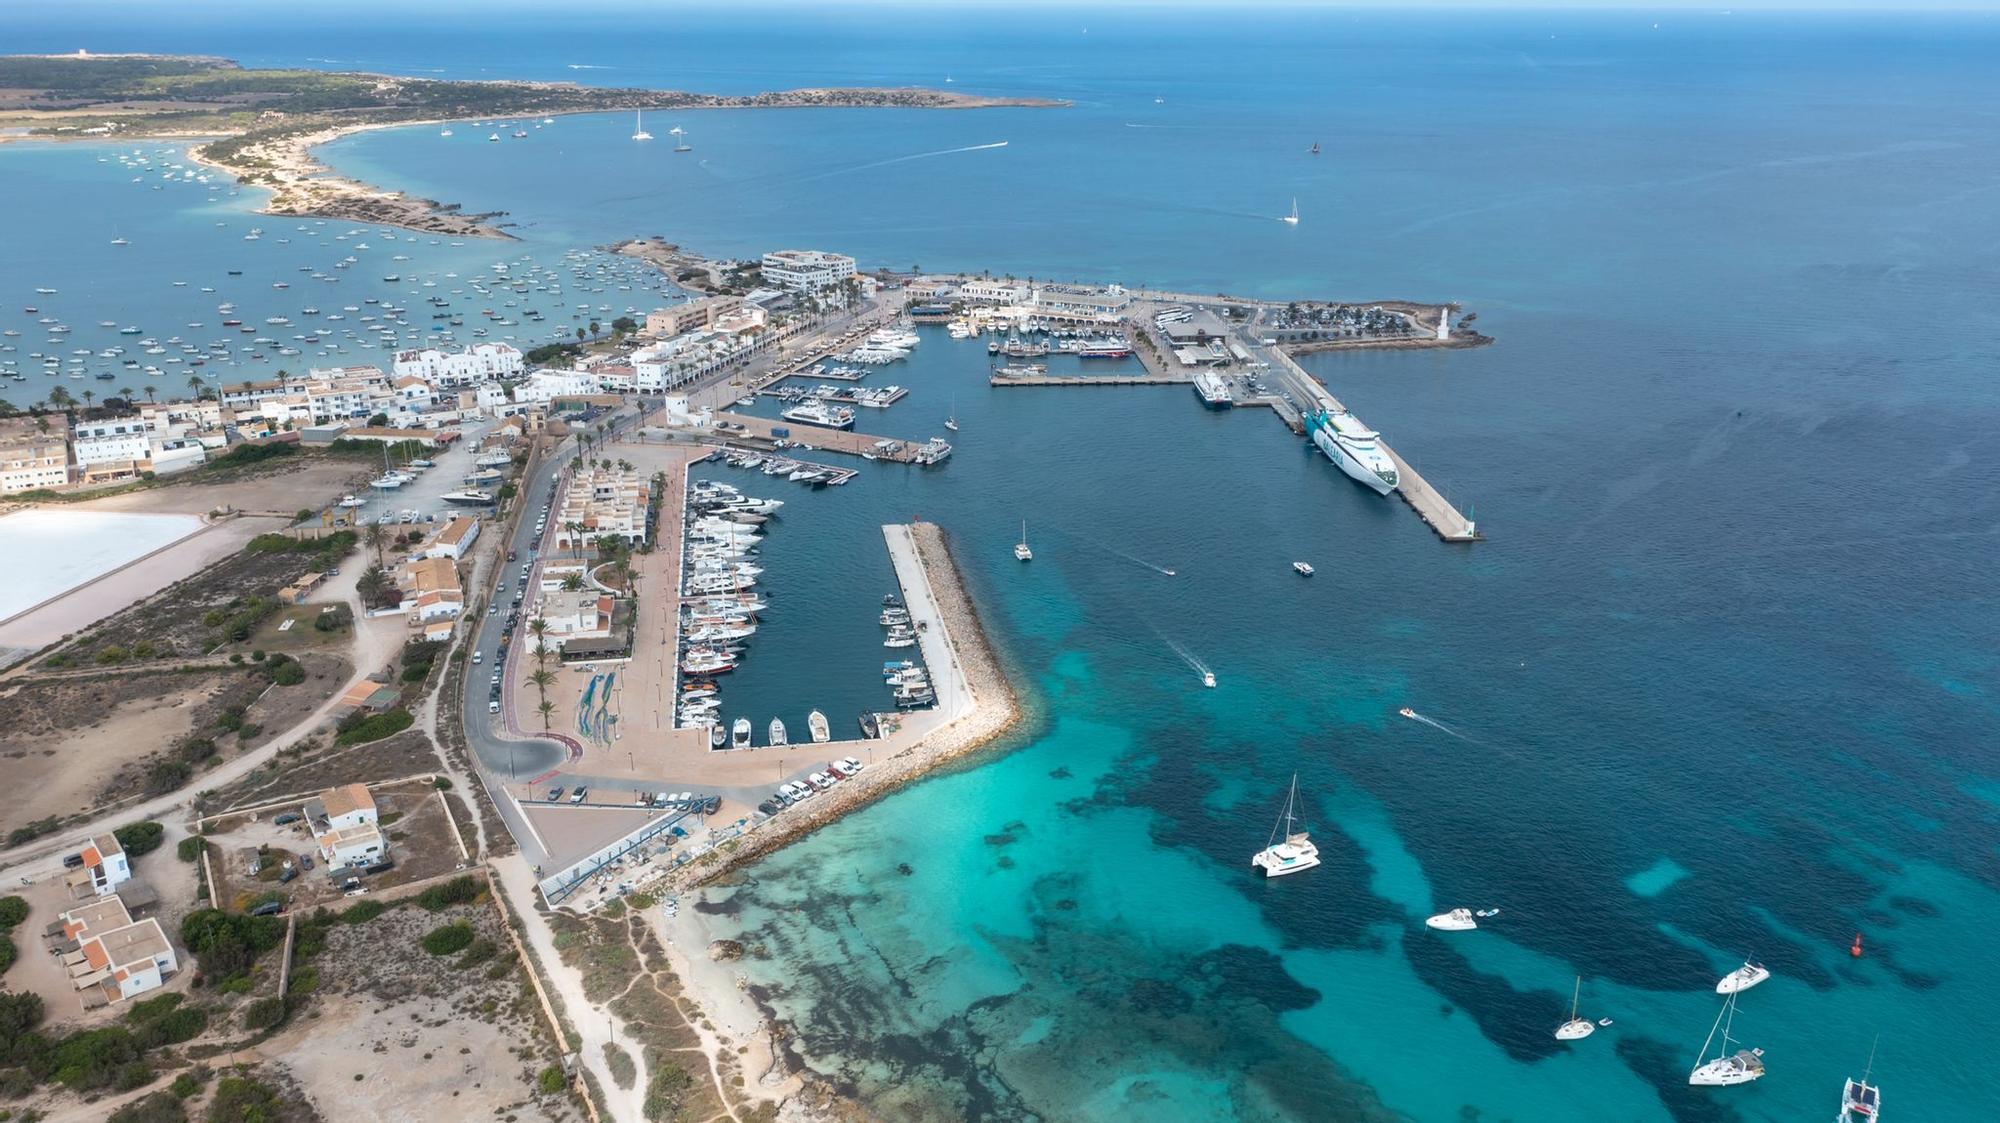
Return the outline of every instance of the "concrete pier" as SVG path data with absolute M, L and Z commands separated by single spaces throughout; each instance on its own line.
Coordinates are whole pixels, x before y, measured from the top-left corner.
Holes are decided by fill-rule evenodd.
M 1155 385 L 1189 385 L 1192 381 L 1192 375 L 1133 375 L 1111 376 L 1055 376 L 1043 375 L 1005 376 L 996 374 L 989 378 L 989 385 L 997 387 L 1004 386 L 1132 386 Z
M 716 415 L 716 420 L 743 427 L 738 432 L 719 434 L 727 438 L 755 442 L 766 447 L 774 438 L 772 430 L 782 428 L 790 431 L 787 440 L 811 445 L 814 451 L 829 451 L 858 456 L 866 454 L 883 461 L 914 464 L 924 443 L 891 438 L 884 438 L 848 430 L 837 430 L 731 412 Z

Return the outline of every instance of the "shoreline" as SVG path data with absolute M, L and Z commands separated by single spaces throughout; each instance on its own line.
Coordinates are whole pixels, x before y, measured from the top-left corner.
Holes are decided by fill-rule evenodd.
M 968 712 L 891 757 L 876 762 L 855 777 L 743 835 L 666 874 L 661 886 L 682 893 L 712 882 L 906 786 L 941 767 L 976 753 L 1012 731 L 1023 718 L 1020 704 L 989 641 L 941 527 L 931 522 L 912 523 L 912 538 L 974 701 Z

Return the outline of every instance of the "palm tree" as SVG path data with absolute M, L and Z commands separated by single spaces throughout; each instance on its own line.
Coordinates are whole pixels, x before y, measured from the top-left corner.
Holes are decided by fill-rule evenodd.
M 189 377 L 187 384 L 194 395 L 197 401 L 203 398 L 206 385 L 199 375 Z
M 127 386 L 121 388 L 119 392 L 119 397 L 129 404 L 133 399 L 136 392 L 133 388 Z
M 378 566 L 383 564 L 383 549 L 387 534 L 385 528 L 378 524 L 370 523 L 364 531 L 364 542 L 376 552 Z
M 64 409 L 74 403 L 74 399 L 65 388 L 58 386 L 51 391 L 48 397 L 50 404 L 57 409 Z
M 547 620 L 539 615 L 530 621 L 529 628 L 536 640 L 535 647 L 535 654 L 538 668 L 542 667 L 545 662 L 547 651 L 545 638 L 549 628 Z
M 544 668 L 539 668 L 529 675 L 527 681 L 537 687 L 543 704 L 547 702 L 547 688 L 556 681 L 555 673 Z
M 595 319 L 589 320 L 589 332 L 592 337 L 599 335 L 601 330 L 599 321 Z
M 86 410 L 89 408 L 95 397 L 94 391 L 86 388 L 82 393 L 82 397 L 84 401 Z
M 554 703 L 544 700 L 539 703 L 536 710 L 541 714 L 544 724 L 544 729 L 546 733 L 550 728 L 550 717 L 554 708 Z
M 564 591 L 571 592 L 581 591 L 585 585 L 581 574 L 572 573 L 566 576 L 561 583 L 561 587 Z
M 151 384 L 147 384 L 144 388 L 145 395 L 149 403 L 156 402 L 156 387 Z

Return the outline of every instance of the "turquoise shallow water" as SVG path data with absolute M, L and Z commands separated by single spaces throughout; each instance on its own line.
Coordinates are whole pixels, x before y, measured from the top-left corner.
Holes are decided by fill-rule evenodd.
M 845 249 L 874 264 L 977 267 L 1255 292 L 1463 299 L 1500 343 L 1476 352 L 1323 356 L 1308 363 L 1430 477 L 1473 508 L 1492 539 L 1471 550 L 1443 547 L 1400 505 L 1363 494 L 1258 412 L 1204 413 L 1186 391 L 990 391 L 982 352 L 930 333 L 912 361 L 871 377 L 915 390 L 871 428 L 922 438 L 956 405 L 959 454 L 937 473 L 873 467 L 847 489 L 792 495 L 767 549 L 775 611 L 730 699 L 761 721 L 820 705 L 842 726 L 878 697 L 873 603 L 890 578 L 877 527 L 918 514 L 942 522 L 1035 715 L 1013 742 L 766 860 L 711 907 L 757 952 L 742 964 L 810 1061 L 889 1118 L 1788 1121 L 1827 1118 L 1873 1041 L 1893 1118 L 1978 1121 L 1995 1117 L 2000 978 L 1979 940 L 2000 918 L 1992 549 L 2000 522 L 1993 357 L 1994 30 L 1980 17 L 1249 15 L 1226 21 L 1126 15 L 794 15 L 754 27 L 724 16 L 653 16 L 571 52 L 525 16 L 490 19 L 433 45 L 318 26 L 311 10 L 285 24 L 130 28 L 132 38 L 246 58 L 746 89 L 814 82 L 921 82 L 1075 98 L 1064 112 L 693 114 L 694 154 L 632 150 L 622 117 L 569 119 L 519 145 L 447 145 L 427 129 L 365 135 L 330 149 L 341 170 L 512 216 L 534 255 L 654 231 L 720 254 L 787 242 Z M 1754 952 L 1778 975 L 1744 999 L 1737 1030 L 1766 1051 L 1772 1075 L 1750 1088 L 1691 1091 L 1684 1079 L 1715 1011 L 1712 978 Z M 1272 885 L 1247 867 L 1298 770 L 1326 864 Z M 56 206 L 60 155 L 8 146 L 4 214 Z M 1579 973 L 1585 1012 L 1617 1023 L 1574 1047 L 1549 1038 Z M 1420 918 L 1450 904 L 1503 907 L 1486 931 L 1441 938 Z M 69 47 L 47 13 L 16 18 L 24 49 Z M 1173 643 L 1217 668 L 1219 688 L 1202 691 Z M 1007 552 L 1023 517 L 1037 544 L 1029 567 Z M 1295 194 L 1305 222 L 1275 223 Z

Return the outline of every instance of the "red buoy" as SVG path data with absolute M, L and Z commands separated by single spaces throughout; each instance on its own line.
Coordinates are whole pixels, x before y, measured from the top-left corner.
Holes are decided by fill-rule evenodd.
M 1863 946 L 1861 934 L 1857 932 L 1853 943 L 1850 948 L 1850 953 L 1853 958 L 1860 958 L 1863 954 Z

